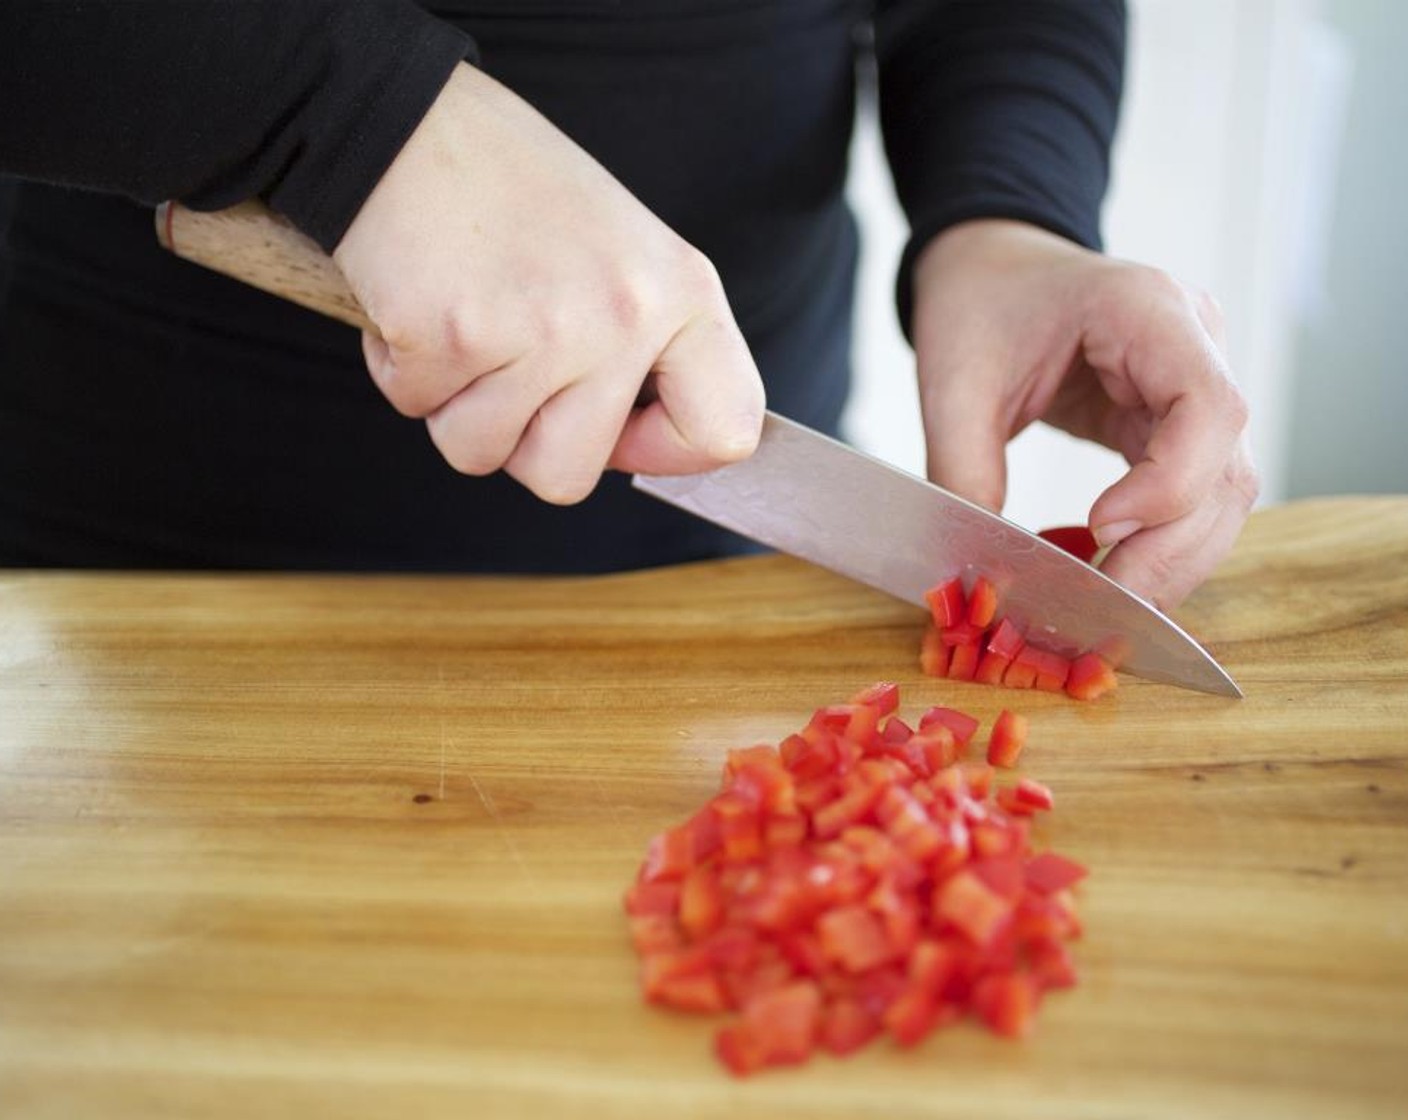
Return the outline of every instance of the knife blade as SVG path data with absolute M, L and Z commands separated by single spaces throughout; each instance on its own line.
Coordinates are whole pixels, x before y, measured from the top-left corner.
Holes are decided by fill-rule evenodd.
M 1095 648 L 1121 670 L 1143 678 L 1225 696 L 1242 697 L 1241 689 L 1204 648 L 1162 612 L 1095 569 L 1006 519 L 941 488 L 769 411 L 758 448 L 749 459 L 701 474 L 677 476 L 632 476 L 635 488 L 735 532 L 923 607 L 925 590 L 956 574 L 984 575 L 994 584 L 1006 615 L 1025 628 L 1028 639 L 1066 655 Z

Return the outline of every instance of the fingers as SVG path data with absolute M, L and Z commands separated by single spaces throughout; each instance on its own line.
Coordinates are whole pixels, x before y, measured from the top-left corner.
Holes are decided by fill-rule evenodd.
M 748 457 L 758 445 L 764 415 L 765 397 L 760 376 L 743 338 L 726 309 L 715 304 L 711 311 L 694 317 L 675 335 L 653 364 L 655 401 L 631 415 L 609 461 L 617 470 L 655 474 L 680 474 L 705 470 Z
M 1184 518 L 1132 535 L 1110 552 L 1101 566 L 1104 573 L 1166 611 L 1177 606 L 1210 575 L 1232 549 L 1254 501 L 1258 486 L 1244 440 L 1233 464 L 1229 466 L 1210 499 Z
M 971 335 L 944 319 L 920 315 L 915 320 L 915 344 L 921 408 L 926 444 L 926 474 L 932 482 L 986 508 L 1000 513 L 1006 494 L 1006 444 L 1012 434 L 1005 415 L 1004 391 L 1008 378 L 1002 367 L 1007 359 L 1006 347 L 983 329 Z
M 502 468 L 544 500 L 557 504 L 572 504 L 589 496 L 607 467 L 656 474 L 704 471 L 747 456 L 756 446 L 762 426 L 764 397 L 760 378 L 743 339 L 727 310 L 721 289 L 707 296 L 713 312 L 693 315 L 656 356 L 616 358 L 605 344 L 595 369 L 563 376 L 563 363 L 553 354 L 525 359 L 480 376 L 429 415 L 427 423 L 433 441 L 450 464 L 464 473 L 482 476 Z M 654 401 L 639 410 L 633 408 L 647 373 L 653 373 Z
M 1243 471 L 1236 453 L 1248 420 L 1247 404 L 1227 373 L 1226 364 L 1193 298 L 1174 282 L 1163 277 L 1145 282 L 1142 292 L 1127 287 L 1118 297 L 1122 304 L 1102 312 L 1098 330 L 1121 338 L 1118 347 L 1099 339 L 1086 351 L 1113 400 L 1134 412 L 1143 412 L 1148 436 L 1130 471 L 1096 500 L 1090 515 L 1091 528 L 1102 547 L 1114 546 L 1138 533 L 1176 522 L 1231 491 L 1256 493 L 1248 463 Z M 1215 329 L 1221 328 L 1205 308 Z
M 934 483 L 995 512 L 1001 512 L 1006 492 L 1006 447 L 1008 432 L 1000 414 L 1000 402 L 996 400 L 954 400 L 951 394 L 941 389 L 929 394 L 922 402 L 926 436 L 927 476 Z M 934 379 L 931 384 L 948 387 L 956 385 L 953 381 Z

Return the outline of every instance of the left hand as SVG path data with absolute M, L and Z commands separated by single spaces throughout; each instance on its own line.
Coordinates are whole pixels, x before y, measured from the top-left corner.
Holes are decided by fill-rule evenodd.
M 913 325 L 930 479 L 993 510 L 1001 510 L 1006 490 L 1005 445 L 1035 419 L 1120 451 L 1132 468 L 1093 503 L 1088 523 L 1102 547 L 1113 546 L 1101 570 L 1165 610 L 1175 606 L 1205 579 L 1233 546 L 1260 489 L 1246 440 L 1247 404 L 1227 372 L 1221 315 L 1213 302 L 1154 269 L 1109 259 L 1023 222 L 980 219 L 955 225 L 929 242 L 915 264 Z

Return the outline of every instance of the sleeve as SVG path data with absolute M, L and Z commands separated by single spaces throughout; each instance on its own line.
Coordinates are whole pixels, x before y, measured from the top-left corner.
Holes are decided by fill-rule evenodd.
M 175 197 L 198 209 L 215 209 L 258 195 L 331 251 L 459 62 L 476 56 L 469 37 L 405 0 L 2 0 L 0 21 L 0 173 L 127 195 L 148 204 Z
M 901 323 L 908 334 L 912 307 L 911 272 L 922 247 L 947 226 L 973 218 L 1002 217 L 1028 221 L 1092 249 L 1100 246 L 1099 213 L 1109 176 L 1109 159 L 1122 91 L 1127 17 L 1123 0 L 879 0 L 875 17 L 875 42 L 882 131 L 899 198 L 911 225 L 911 235 L 901 261 L 896 290 Z

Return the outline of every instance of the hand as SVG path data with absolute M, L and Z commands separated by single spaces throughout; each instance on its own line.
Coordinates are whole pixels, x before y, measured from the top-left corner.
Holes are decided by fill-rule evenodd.
M 333 255 L 379 333 L 362 339 L 367 365 L 378 387 L 401 413 L 425 419 L 432 439 L 451 467 L 480 476 L 502 468 L 546 501 L 567 504 L 587 497 L 605 468 L 665 474 L 706 470 L 751 454 L 760 434 L 764 403 L 761 381 L 711 264 L 638 202 L 620 183 L 527 104 L 485 74 L 462 64 L 358 213 Z M 646 376 L 653 373 L 654 401 L 634 408 Z
M 1111 260 L 1022 222 L 983 220 L 954 225 L 928 244 L 915 265 L 913 330 L 931 480 L 998 511 L 1006 490 L 1005 444 L 1035 419 L 1120 451 L 1132 468 L 1093 503 L 1088 523 L 1102 547 L 1112 547 L 1101 570 L 1165 610 L 1178 604 L 1207 577 L 1234 544 L 1260 488 L 1246 442 L 1247 404 L 1227 373 L 1220 312 L 1213 303 L 1154 269 Z

